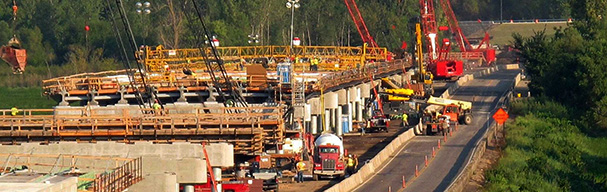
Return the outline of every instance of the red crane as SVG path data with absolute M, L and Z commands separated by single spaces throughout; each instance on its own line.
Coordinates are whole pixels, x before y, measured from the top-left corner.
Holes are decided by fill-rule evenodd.
M 365 43 L 371 48 L 364 50 L 369 53 L 374 54 L 382 54 L 389 62 L 393 57 L 392 52 L 380 50 L 378 45 L 370 34 L 356 3 L 355 0 L 344 0 L 349 12 L 352 19 L 364 43 Z
M 495 50 L 490 46 L 489 41 L 489 35 L 487 31 L 485 31 L 485 35 L 483 39 L 478 46 L 475 47 L 470 44 L 468 40 L 462 32 L 457 19 L 454 13 L 449 0 L 440 0 L 441 5 L 442 9 L 448 20 L 450 27 L 451 32 L 454 34 L 458 45 L 462 53 L 462 58 L 472 59 L 476 59 L 481 58 L 487 63 L 493 63 L 495 60 Z M 473 54 L 475 53 L 481 53 L 479 54 Z
M 437 35 L 438 33 L 436 20 L 434 11 L 433 0 L 420 0 L 420 7 L 421 11 L 420 16 L 422 26 L 422 30 L 427 40 L 427 50 L 429 54 L 430 60 L 435 60 L 438 58 Z
M 356 3 L 355 0 L 344 0 L 345 3 L 356 27 L 364 43 L 367 43 L 370 47 L 374 47 L 375 48 L 379 47 L 373 38 L 370 34 L 366 25 L 364 21 Z
M 423 33 L 427 40 L 427 47 L 429 55 L 429 63 L 427 66 L 427 70 L 431 72 L 437 78 L 457 78 L 463 74 L 463 62 L 449 58 L 449 53 L 451 50 L 451 45 L 449 39 L 443 39 L 441 46 L 438 46 L 438 31 L 449 30 L 445 27 L 437 27 L 436 16 L 434 11 L 433 0 L 420 0 L 420 13 Z

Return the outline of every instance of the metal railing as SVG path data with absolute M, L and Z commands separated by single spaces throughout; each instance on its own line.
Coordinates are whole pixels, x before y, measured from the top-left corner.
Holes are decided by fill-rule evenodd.
M 0 136 L 4 132 L 12 134 L 18 133 L 22 131 L 26 131 L 30 132 L 34 130 L 40 131 L 51 132 L 58 135 L 65 135 L 69 133 L 62 133 L 66 128 L 75 127 L 79 129 L 84 128 L 91 129 L 80 134 L 94 135 L 108 132 L 104 128 L 112 128 L 113 132 L 107 134 L 112 135 L 128 135 L 137 128 L 141 129 L 145 126 L 149 126 L 161 129 L 168 127 L 175 129 L 178 127 L 187 127 L 200 129 L 210 127 L 214 128 L 229 127 L 235 127 L 261 123 L 279 125 L 283 123 L 282 115 L 284 109 L 281 107 L 246 107 L 198 108 L 157 110 L 149 109 L 142 110 L 138 108 L 117 110 L 112 108 L 92 108 L 80 107 L 82 108 L 32 109 L 20 109 L 18 115 L 14 116 L 9 115 L 11 110 L 0 110 Z M 181 110 L 187 110 L 189 113 L 177 113 Z M 123 128 L 118 130 L 115 128 Z

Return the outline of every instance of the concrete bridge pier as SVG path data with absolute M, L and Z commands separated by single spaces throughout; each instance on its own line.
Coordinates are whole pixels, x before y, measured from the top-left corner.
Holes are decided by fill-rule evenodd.
M 320 132 L 322 132 L 322 130 L 318 130 L 323 126 L 318 124 L 322 123 L 321 121 L 322 117 L 320 116 L 322 113 L 322 106 L 319 98 L 312 98 L 307 101 L 307 105 L 311 106 L 310 107 L 310 128 L 309 132 L 315 135 Z
M 325 115 L 326 117 L 325 122 L 325 126 L 324 124 L 325 130 L 323 131 L 331 131 L 336 132 L 335 127 L 336 129 L 337 120 L 336 115 L 338 111 L 337 112 L 338 104 L 338 96 L 339 95 L 334 92 L 329 92 L 324 94 L 324 106 L 326 111 Z
M 357 114 L 356 109 L 355 109 L 357 104 L 355 103 L 358 101 L 360 101 L 360 89 L 357 87 L 350 87 L 348 90 L 348 106 L 347 104 L 348 110 L 348 131 L 351 132 L 353 131 L 353 121 Z
M 371 95 L 371 84 L 369 83 L 364 83 L 359 85 L 360 91 L 361 100 L 359 103 L 359 108 L 357 112 L 358 114 L 357 120 L 360 121 L 364 120 L 364 118 L 363 118 L 365 111 L 367 114 L 369 110 L 368 109 L 367 110 L 365 105 Z
M 336 93 L 338 97 L 338 101 L 337 116 L 336 115 L 337 122 L 336 131 L 337 135 L 343 135 L 344 131 L 343 122 L 343 117 L 348 115 L 348 108 L 347 110 L 348 99 L 347 95 L 348 93 L 347 88 L 346 88 L 338 90 L 338 91 L 334 92 Z

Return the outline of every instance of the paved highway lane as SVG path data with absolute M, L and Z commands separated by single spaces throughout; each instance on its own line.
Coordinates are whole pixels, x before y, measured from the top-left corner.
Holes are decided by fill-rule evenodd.
M 404 191 L 444 191 L 463 168 L 472 152 L 473 147 L 481 137 L 485 129 L 484 125 L 486 121 L 491 115 L 492 110 L 498 102 L 500 96 L 510 89 L 514 78 L 519 71 L 517 70 L 500 70 L 484 77 L 480 77 L 469 82 L 456 91 L 452 98 L 462 100 L 473 101 L 473 124 L 460 127 L 437 152 L 436 158 L 432 158 L 432 147 L 437 147 L 437 142 L 443 138 L 442 136 L 418 136 L 409 141 L 391 157 L 383 168 L 376 171 L 376 175 L 369 179 L 365 184 L 358 187 L 355 191 L 363 192 L 374 191 L 388 191 L 389 186 L 394 191 L 402 191 L 402 178 L 405 177 L 407 186 Z M 429 166 L 424 169 L 424 157 L 428 155 Z M 415 166 L 418 165 L 420 175 L 415 179 Z

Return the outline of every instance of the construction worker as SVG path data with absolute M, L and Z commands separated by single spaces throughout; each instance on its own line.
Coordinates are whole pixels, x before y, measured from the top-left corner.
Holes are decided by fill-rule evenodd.
M 18 113 L 18 108 L 15 106 L 11 108 L 11 114 L 12 116 L 16 116 Z
M 156 100 L 153 105 L 154 113 L 157 115 L 161 115 L 161 107 L 163 107 L 159 104 L 158 100 Z
M 351 154 L 349 154 L 347 160 L 347 166 L 346 171 L 347 169 L 347 174 L 349 175 L 353 174 L 355 166 L 355 163 L 353 158 Z
M 319 60 L 315 57 L 311 60 L 311 71 L 317 71 L 318 69 Z
M 405 113 L 403 113 L 402 116 L 403 127 L 409 126 L 408 125 L 408 115 Z
M 297 171 L 297 183 L 303 183 L 304 181 L 303 177 L 303 173 L 306 169 L 305 164 L 303 161 L 304 160 L 300 160 L 296 165 Z

